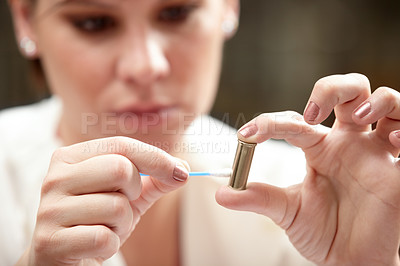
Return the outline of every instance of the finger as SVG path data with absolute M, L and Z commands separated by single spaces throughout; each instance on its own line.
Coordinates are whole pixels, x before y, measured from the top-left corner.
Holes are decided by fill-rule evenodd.
M 49 263 L 49 265 L 60 263 L 70 264 L 79 263 L 82 259 L 91 258 L 98 258 L 105 260 L 117 253 L 120 247 L 120 241 L 118 236 L 111 230 L 104 226 L 96 225 L 94 226 L 78 226 L 67 228 L 57 231 L 50 237 L 46 235 L 37 236 L 35 243 L 35 248 L 38 254 L 46 254 L 48 258 L 54 258 L 55 261 Z
M 294 145 L 304 149 L 311 147 L 318 143 L 327 133 L 328 129 L 320 125 L 313 126 L 306 123 L 301 115 L 295 112 L 289 111 L 285 112 L 262 114 L 243 126 L 238 132 L 238 138 L 245 142 L 256 143 L 261 143 L 271 138 L 276 139 L 284 139 L 288 142 Z
M 393 120 L 400 121 L 400 93 L 390 88 L 386 87 L 381 87 L 376 89 L 374 93 L 356 109 L 353 113 L 353 120 L 360 124 L 371 124 L 377 121 L 382 117 L 386 117 Z
M 397 148 L 400 149 L 400 129 L 399 131 L 395 131 L 393 132 L 389 135 L 389 139 L 392 145 Z
M 385 87 L 380 87 L 365 101 L 353 112 L 353 118 L 356 123 L 361 124 L 371 124 L 378 121 L 376 129 L 371 135 L 381 144 L 393 148 L 388 135 L 392 132 L 400 129 L 400 93 L 392 89 Z
M 152 176 L 169 185 L 179 186 L 179 183 L 187 179 L 189 173 L 185 170 L 177 167 L 177 159 L 162 150 L 134 139 L 126 137 L 113 137 L 111 138 L 99 139 L 77 144 L 70 146 L 61 148 L 52 156 L 56 160 L 61 161 L 66 163 L 73 164 L 83 161 L 96 156 L 110 154 L 119 154 L 129 159 L 136 167 L 138 171 Z
M 111 154 L 93 157 L 75 164 L 59 164 L 55 166 L 50 166 L 49 173 L 42 186 L 42 190 L 47 192 L 55 189 L 63 194 L 81 195 L 89 193 L 112 192 L 119 191 L 124 194 L 130 200 L 136 199 L 140 196 L 142 184 L 138 170 L 132 162 L 122 155 Z
M 142 192 L 140 196 L 137 200 L 132 201 L 131 204 L 132 208 L 136 208 L 142 215 L 150 208 L 153 203 L 159 199 L 164 195 L 176 189 L 176 186 L 171 186 L 165 183 L 160 182 L 159 180 L 149 176 L 142 178 L 142 182 L 143 186 L 142 188 Z M 177 167 L 187 167 L 187 166 L 179 162 Z
M 228 187 L 221 187 L 216 194 L 216 201 L 223 206 L 230 209 L 242 211 L 249 211 L 264 215 L 272 219 L 279 226 L 286 230 L 290 225 L 293 220 L 298 208 L 298 201 L 294 201 L 292 196 L 286 192 L 284 188 L 275 187 L 267 184 L 257 183 L 249 183 L 246 190 L 235 190 Z M 293 201 L 293 202 L 289 205 L 289 201 Z
M 369 128 L 369 126 L 363 125 L 356 125 L 353 120 L 352 117 L 353 110 L 362 102 L 370 96 L 370 84 L 368 79 L 364 76 L 360 74 L 348 74 L 346 75 L 335 75 L 323 78 L 316 82 L 308 103 L 304 113 L 305 121 L 311 124 L 317 124 L 322 122 L 329 116 L 333 109 L 335 109 L 336 121 L 340 127 L 347 126 L 357 128 L 360 130 L 365 130 Z
M 120 237 L 126 236 L 132 230 L 134 222 L 136 224 L 140 216 L 140 213 L 134 213 L 127 198 L 122 193 L 105 193 L 103 194 L 90 194 L 78 196 L 66 197 L 58 201 L 57 204 L 50 204 L 45 207 L 41 207 L 38 212 L 38 220 L 52 220 L 57 224 L 63 227 L 70 227 L 78 225 L 104 225 L 108 227 L 116 233 Z
M 396 135 L 395 134 L 400 128 L 400 121 L 391 119 L 384 117 L 386 118 L 381 118 L 378 122 L 375 130 L 370 134 L 372 140 L 383 149 L 384 149 L 390 152 L 394 157 L 398 157 L 399 153 L 400 150 L 396 140 L 398 139 Z M 397 138 L 390 137 L 393 136 Z

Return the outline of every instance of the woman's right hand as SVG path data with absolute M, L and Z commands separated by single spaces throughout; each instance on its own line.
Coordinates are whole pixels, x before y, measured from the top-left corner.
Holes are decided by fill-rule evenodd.
M 188 176 L 188 172 L 182 162 L 159 149 L 136 140 L 123 137 L 115 137 L 81 143 L 58 149 L 53 155 L 48 173 L 42 185 L 41 198 L 33 239 L 30 247 L 21 259 L 19 264 L 38 265 L 97 265 L 114 255 L 131 234 L 141 217 L 151 205 L 163 195 L 180 187 L 184 184 Z M 141 177 L 139 172 L 149 174 L 151 177 Z

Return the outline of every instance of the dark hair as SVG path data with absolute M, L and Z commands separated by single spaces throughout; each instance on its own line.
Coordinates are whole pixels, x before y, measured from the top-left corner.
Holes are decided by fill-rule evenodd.
M 40 59 L 35 59 L 30 61 L 29 66 L 29 74 L 30 78 L 33 82 L 33 83 L 39 94 L 43 95 L 47 95 L 50 93 L 49 92 L 45 76 Z M 36 5 L 37 0 L 23 0 L 28 7 L 32 10 L 35 8 L 35 3 Z
M 45 76 L 40 59 L 35 59 L 30 62 L 29 69 L 29 73 L 31 81 L 32 80 L 35 87 L 40 94 L 48 95 L 49 94 L 49 90 L 47 84 Z

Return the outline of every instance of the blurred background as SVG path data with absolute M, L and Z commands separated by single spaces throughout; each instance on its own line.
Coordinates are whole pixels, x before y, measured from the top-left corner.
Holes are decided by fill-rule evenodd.
M 267 0 L 242 0 L 241 21 L 238 33 L 226 46 L 220 89 L 212 115 L 238 127 L 259 113 L 285 110 L 289 109 L 302 112 L 315 82 L 321 77 L 333 74 L 356 72 L 368 75 L 373 89 L 384 85 L 400 90 L 400 0 L 394 0 L 281 0 L 277 1 Z M 27 62 L 19 55 L 13 33 L 7 1 L 1 0 L 0 8 L 0 109 L 33 102 L 46 97 L 46 93 L 35 88 L 29 74 Z M 332 117 L 325 124 L 331 124 Z

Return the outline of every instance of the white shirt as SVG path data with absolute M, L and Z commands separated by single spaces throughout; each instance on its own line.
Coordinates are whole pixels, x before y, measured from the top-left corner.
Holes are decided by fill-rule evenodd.
M 47 172 L 51 156 L 55 149 L 60 146 L 55 134 L 62 104 L 54 97 L 33 105 L 14 108 L 0 112 L 0 265 L 13 265 L 21 256 L 30 243 L 35 225 L 36 213 L 39 205 L 41 184 Z M 289 242 L 284 232 L 267 218 L 258 214 L 228 210 L 218 205 L 214 198 L 215 192 L 221 185 L 226 184 L 228 180 L 212 178 L 192 178 L 184 188 L 180 226 L 181 238 L 180 243 L 182 265 L 188 266 L 221 265 L 233 266 L 238 265 L 314 265 L 302 258 Z M 237 143 L 235 130 L 208 116 L 204 116 L 197 119 L 187 131 L 185 145 L 176 147 L 179 155 L 188 161 L 193 171 L 201 171 L 231 167 Z M 301 151 L 282 142 L 268 141 L 256 148 L 249 181 L 260 181 L 283 187 L 300 182 L 305 174 L 305 165 L 304 156 Z M 122 255 L 118 253 L 103 265 L 121 266 L 125 265 Z

